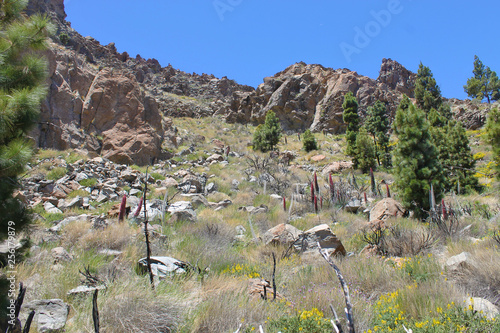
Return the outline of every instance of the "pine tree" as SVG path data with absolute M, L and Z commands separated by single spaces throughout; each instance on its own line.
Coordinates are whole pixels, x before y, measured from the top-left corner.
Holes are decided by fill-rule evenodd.
M 376 164 L 376 152 L 374 143 L 372 139 L 370 138 L 368 133 L 364 127 L 362 127 L 356 137 L 356 149 L 358 164 L 358 168 L 362 170 L 363 173 L 367 173 L 371 168 L 375 168 Z
M 365 122 L 365 126 L 368 132 L 372 135 L 376 152 L 377 162 L 380 167 L 381 163 L 385 167 L 390 167 L 391 163 L 391 159 L 389 147 L 389 136 L 388 132 L 390 127 L 387 112 L 386 105 L 380 101 L 377 101 L 372 107 L 368 108 L 367 115 Z
M 307 152 L 309 152 L 313 150 L 317 150 L 317 142 L 312 132 L 308 129 L 304 132 L 302 140 L 304 150 Z
M 26 6 L 28 1 L 16 0 L 0 2 L 0 241 L 4 240 L 13 229 L 18 236 L 22 228 L 30 222 L 30 217 L 24 205 L 17 199 L 13 197 L 14 192 L 18 186 L 18 175 L 24 171 L 24 167 L 31 157 L 32 150 L 25 136 L 29 129 L 38 119 L 41 102 L 45 95 L 46 91 L 44 84 L 46 77 L 46 61 L 35 52 L 43 49 L 46 45 L 46 37 L 54 29 L 46 17 L 34 16 L 27 18 L 21 12 Z M 0 280 L 0 326 L 3 326 L 6 317 L 6 307 L 9 285 L 3 276 Z
M 497 177 L 500 181 L 500 112 L 498 108 L 494 108 L 490 110 L 488 115 L 487 122 L 486 126 L 487 138 L 488 143 L 492 146 L 494 160 L 496 163 Z
M 500 81 L 495 71 L 493 71 L 488 67 L 483 64 L 476 54 L 474 60 L 474 67 L 473 71 L 474 77 L 468 79 L 467 83 L 464 87 L 464 91 L 472 98 L 476 98 L 480 100 L 486 99 L 488 103 L 500 99 Z
M 358 103 L 355 97 L 352 93 L 353 92 L 349 92 L 344 96 L 344 100 L 342 106 L 344 111 L 343 114 L 343 121 L 347 124 L 346 133 L 346 139 L 347 143 L 346 152 L 347 155 L 352 157 L 355 169 L 358 165 L 356 147 L 356 137 L 359 130 L 359 117 L 357 112 L 358 108 Z
M 443 181 L 441 164 L 438 158 L 438 152 L 436 147 L 433 143 L 430 133 L 430 126 L 425 116 L 424 111 L 416 108 L 405 95 L 397 110 L 396 117 L 393 125 L 394 133 L 398 136 L 398 141 L 394 154 L 394 166 L 395 183 L 398 188 L 402 202 L 407 208 L 412 209 L 417 217 L 423 217 L 430 208 L 429 197 L 428 193 L 432 182 L 436 195 L 436 199 L 440 200 L 442 193 L 442 185 Z
M 280 125 L 279 120 L 276 115 L 272 110 L 269 110 L 266 115 L 265 123 L 258 126 L 254 134 L 253 141 L 253 150 L 260 150 L 264 152 L 275 150 L 273 149 L 279 141 L 281 136 L 281 129 Z
M 444 142 L 445 142 L 443 151 L 440 151 L 440 159 L 446 174 L 446 181 L 445 188 L 449 190 L 461 188 L 460 192 L 467 191 L 474 189 L 478 189 L 478 182 L 474 176 L 475 161 L 472 156 L 468 138 L 466 132 L 461 123 L 455 120 L 450 120 L 444 130 Z
M 415 84 L 415 88 L 414 92 L 418 107 L 423 110 L 427 113 L 433 108 L 437 110 L 442 103 L 442 98 L 440 89 L 436 82 L 430 69 L 421 63 L 420 63 Z
M 54 29 L 46 17 L 36 16 L 25 18 L 20 12 L 25 8 L 27 1 L 14 1 L 2 2 L 0 10 L 0 158 L 0 238 L 5 237 L 8 229 L 7 225 L 9 221 L 14 221 L 18 231 L 29 221 L 29 217 L 22 203 L 13 197 L 13 192 L 18 186 L 17 176 L 23 171 L 24 167 L 31 157 L 32 148 L 24 136 L 37 120 L 39 115 L 40 104 L 46 93 L 45 81 L 47 73 L 47 67 L 46 60 L 35 52 L 46 48 L 46 37 Z

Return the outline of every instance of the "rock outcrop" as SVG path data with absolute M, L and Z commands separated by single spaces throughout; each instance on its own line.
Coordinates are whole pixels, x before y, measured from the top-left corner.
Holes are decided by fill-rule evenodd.
M 454 98 L 446 100 L 450 105 L 454 118 L 462 122 L 462 123 L 466 129 L 474 130 L 478 129 L 483 126 L 486 122 L 487 115 L 491 108 L 498 107 L 500 103 L 498 102 L 490 104 L 485 103 L 481 103 L 469 100 L 459 100 Z
M 249 86 L 241 85 L 226 77 L 220 78 L 207 74 L 186 73 L 169 65 L 163 68 L 156 59 L 143 59 L 139 54 L 132 58 L 127 52 L 119 53 L 113 43 L 102 45 L 92 37 L 84 37 L 74 30 L 66 20 L 63 0 L 30 0 L 27 10 L 28 14 L 39 12 L 48 14 L 57 25 L 57 31 L 47 55 L 49 59 L 50 87 L 47 99 L 43 106 L 40 124 L 32 134 L 38 147 L 56 149 L 81 148 L 120 163 L 148 164 L 155 159 L 166 157 L 161 147 L 177 147 L 172 122 L 165 117 L 198 117 L 220 115 L 230 122 L 259 124 L 264 122 L 266 112 L 271 109 L 275 111 L 285 131 L 301 131 L 308 129 L 338 134 L 345 130 L 342 105 L 344 95 L 349 91 L 354 93 L 359 103 L 359 113 L 363 117 L 369 107 L 379 100 L 387 105 L 389 117 L 393 117 L 402 95 L 413 96 L 415 74 L 391 59 L 383 59 L 379 77 L 375 80 L 346 69 L 334 69 L 315 64 L 296 63 L 271 77 L 264 78 L 264 82 L 255 89 Z M 482 106 L 474 107 L 473 103 L 451 100 L 455 115 L 469 128 L 476 128 L 484 123 L 486 113 Z
M 82 148 L 103 156 L 117 163 L 132 164 L 149 164 L 152 160 L 161 156 L 161 145 L 163 132 L 162 119 L 155 99 L 141 91 L 140 87 L 134 76 L 124 71 L 105 68 L 100 70 L 86 61 L 83 56 L 73 51 L 52 44 L 52 49 L 49 53 L 50 65 L 50 86 L 48 98 L 42 106 L 40 125 L 32 134 L 38 147 L 59 149 Z
M 47 54 L 49 62 L 49 91 L 48 96 L 42 107 L 39 126 L 30 134 L 38 147 L 61 150 L 77 148 L 105 157 L 116 163 L 147 165 L 156 159 L 168 157 L 162 149 L 163 139 L 171 140 L 172 124 L 168 119 L 162 119 L 164 115 L 181 116 L 212 116 L 217 110 L 227 108 L 235 90 L 252 91 L 252 87 L 242 86 L 226 78 L 219 79 L 211 75 L 188 74 L 169 66 L 162 68 L 156 59 L 144 59 L 139 55 L 132 59 L 126 52 L 118 53 L 113 42 L 104 46 L 91 37 L 84 37 L 79 34 L 65 21 L 64 0 L 30 0 L 27 10 L 28 14 L 39 12 L 49 15 L 58 28 Z
M 347 69 L 336 69 L 326 68 L 320 65 L 309 65 L 302 62 L 293 65 L 271 77 L 265 78 L 263 83 L 254 92 L 236 93 L 227 117 L 228 122 L 251 122 L 256 124 L 263 122 L 267 111 L 272 109 L 277 115 L 281 122 L 282 127 L 286 130 L 301 131 L 309 128 L 315 131 L 323 130 L 334 133 L 338 133 L 344 131 L 343 112 L 342 106 L 344 95 L 349 91 L 354 93 L 360 105 L 360 113 L 364 114 L 369 106 L 380 100 L 388 105 L 389 115 L 393 116 L 403 92 L 412 97 L 413 88 L 415 75 L 396 62 L 390 59 L 383 59 L 380 77 L 376 80 L 358 74 Z

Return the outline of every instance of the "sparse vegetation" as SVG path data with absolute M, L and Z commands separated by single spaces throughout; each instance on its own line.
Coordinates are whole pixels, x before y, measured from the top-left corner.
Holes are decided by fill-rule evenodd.
M 314 179 L 312 169 L 348 158 L 340 152 L 346 147 L 346 137 L 316 134 L 323 148 L 309 154 L 303 148 L 304 137 L 289 136 L 279 144 L 280 151 L 290 150 L 295 155 L 288 166 L 278 156 L 253 151 L 247 146 L 252 140 L 253 127 L 224 123 L 218 118 L 178 118 L 173 121 L 184 141 L 180 147 L 195 149 L 190 155 L 178 156 L 168 163 L 150 166 L 149 203 L 158 203 L 178 192 L 175 187 L 163 188 L 172 177 L 181 183 L 186 172 L 215 184 L 215 190 L 204 197 L 213 204 L 228 199 L 233 203 L 223 209 L 193 204 L 197 222 L 170 221 L 171 213 L 149 226 L 152 256 L 168 256 L 185 262 L 189 272 L 157 279 L 153 292 L 147 275 L 137 268 L 138 259 L 146 257 L 145 235 L 140 220 L 130 219 L 120 223 L 117 217 L 106 217 L 108 211 L 122 200 L 123 191 L 141 190 L 136 184 L 120 179 L 116 199 L 104 202 L 90 201 L 95 211 L 74 208 L 55 214 L 47 213 L 42 202 L 33 209 L 38 219 L 31 232 L 36 245 L 26 262 L 17 266 L 17 280 L 31 283 L 25 301 L 41 298 L 61 298 L 75 308 L 65 328 L 67 332 L 92 331 L 91 295 L 70 296 L 66 293 L 82 283 L 80 271 L 86 267 L 106 285 L 106 291 L 99 292 L 98 303 L 102 330 L 108 332 L 142 331 L 207 332 L 256 332 L 262 325 L 264 332 L 332 332 L 330 303 L 346 328 L 342 315 L 345 300 L 335 274 L 314 249 L 301 255 L 287 244 L 264 245 L 261 239 L 267 230 L 285 222 L 303 231 L 326 223 L 341 241 L 350 256 L 334 259 L 349 285 L 357 332 L 394 331 L 404 333 L 403 325 L 414 332 L 473 331 L 484 327 L 493 332 L 498 329 L 499 319 L 486 319 L 463 302 L 467 295 L 484 298 L 498 305 L 498 276 L 499 227 L 496 217 L 500 198 L 495 190 L 486 188 L 484 193 L 453 194 L 443 193 L 445 209 L 440 206 L 440 196 L 436 193 L 436 213 L 426 220 L 399 217 L 385 220 L 379 229 L 368 223 L 360 208 L 357 213 L 347 211 L 345 207 L 354 198 L 371 209 L 385 192 L 381 179 L 390 185 L 391 196 L 400 202 L 404 196 L 404 189 L 412 180 L 398 180 L 399 175 L 391 174 L 400 165 L 374 174 L 376 191 L 370 190 L 370 176 L 350 169 L 328 175 L 317 171 L 317 214 L 310 198 L 310 184 Z M 27 177 L 61 177 L 67 174 L 56 169 L 71 157 L 65 153 L 41 151 Z M 478 165 L 471 167 L 478 172 L 486 167 L 493 157 L 481 132 L 468 131 L 465 135 L 479 143 L 474 148 Z M 92 197 L 88 190 L 99 191 L 107 181 L 96 172 L 92 177 L 80 181 L 67 197 Z M 447 259 L 466 251 L 476 263 L 474 268 L 458 272 L 442 267 Z M 217 148 L 212 141 L 216 137 L 235 153 L 223 161 L 208 165 L 193 156 L 211 156 Z M 262 298 L 263 289 L 250 289 L 250 283 L 272 279 L 272 253 L 276 256 L 276 275 L 277 299 L 272 301 L 272 287 L 266 287 L 267 301 Z M 67 217 L 80 215 L 103 216 L 104 224 L 85 218 L 69 223 L 54 237 L 44 231 Z M 396 119 L 397 125 L 426 122 L 422 111 L 412 108 L 408 100 L 403 100 L 413 113 Z M 426 136 L 414 127 L 397 127 L 397 152 L 406 149 L 404 135 L 415 134 Z M 74 259 L 55 263 L 50 251 L 61 245 Z M 414 196 L 428 199 L 428 188 L 415 188 Z M 326 156 L 324 164 L 312 162 L 310 157 L 319 153 Z M 130 166 L 140 173 L 137 179 L 143 179 L 145 167 Z M 187 201 L 193 198 L 179 194 L 172 201 Z M 373 147 L 373 137 L 365 133 L 361 136 Z M 139 203 L 137 198 L 127 197 L 133 207 Z M 356 147 L 363 147 L 359 133 Z M 203 135 L 205 140 L 194 140 L 195 135 Z M 394 177 L 398 182 L 400 189 L 392 185 Z M 376 163 L 374 148 L 370 161 Z M 249 213 L 252 207 L 259 208 L 259 212 Z M 327 149 L 336 144 L 337 150 Z M 394 161 L 405 161 L 401 156 Z M 110 254 L 110 249 L 121 254 Z M 282 196 L 286 199 L 284 211 Z

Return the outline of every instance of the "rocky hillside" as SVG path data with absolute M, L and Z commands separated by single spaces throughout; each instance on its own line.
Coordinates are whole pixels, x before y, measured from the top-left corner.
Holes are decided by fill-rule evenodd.
M 391 114 L 393 114 L 403 93 L 413 97 L 413 88 L 415 75 L 396 62 L 390 59 L 383 59 L 379 78 L 375 80 L 346 69 L 336 69 L 326 68 L 320 65 L 308 65 L 302 62 L 293 65 L 271 77 L 265 78 L 263 83 L 255 91 L 242 93 L 236 96 L 231 106 L 231 110 L 227 117 L 227 121 L 262 123 L 268 110 L 274 110 L 281 121 L 282 127 L 286 130 L 302 131 L 309 128 L 315 131 L 323 130 L 334 133 L 339 133 L 344 130 L 342 102 L 345 94 L 350 91 L 354 93 L 360 104 L 360 111 L 363 113 L 379 99 L 387 104 Z
M 22 187 L 15 195 L 32 209 L 34 222 L 13 241 L 18 255 L 27 255 L 14 269 L 16 281 L 27 287 L 19 319 L 24 325 L 30 312 L 35 309 L 31 332 L 94 332 L 92 301 L 96 298 L 101 332 L 258 332 L 274 333 L 287 331 L 325 333 L 332 332 L 330 304 L 341 314 L 346 302 L 336 274 L 320 254 L 318 244 L 339 268 L 349 286 L 356 332 L 404 332 L 403 326 L 416 332 L 455 332 L 457 327 L 466 327 L 468 332 L 500 332 L 500 202 L 498 185 L 488 168 L 492 157 L 482 131 L 469 131 L 474 153 L 478 157 L 478 171 L 491 176 L 484 192 L 446 196 L 437 210 L 439 220 L 427 224 L 410 217 L 398 201 L 401 192 L 393 185 L 393 175 L 375 170 L 373 188 L 370 175 L 355 173 L 343 152 L 346 144 L 342 137 L 317 133 L 319 150 L 306 153 L 296 134 L 279 143 L 279 150 L 286 153 L 277 158 L 255 152 L 246 144 L 252 140 L 252 126 L 228 124 L 218 117 L 172 119 L 185 149 L 168 161 L 161 161 L 147 168 L 114 163 L 102 157 L 91 158 L 73 151 L 40 150 L 21 181 Z M 145 267 L 147 258 L 144 217 L 146 216 L 154 291 Z M 10 247 L 0 243 L 0 263 L 4 263 Z M 0 274 L 11 274 L 4 266 Z
M 162 68 L 156 59 L 145 60 L 139 55 L 132 59 L 126 52 L 118 53 L 113 43 L 104 46 L 91 37 L 84 37 L 75 31 L 66 20 L 63 0 L 30 0 L 27 13 L 41 12 L 48 14 L 57 25 L 57 31 L 47 55 L 49 60 L 49 94 L 43 106 L 39 126 L 33 131 L 32 136 L 38 147 L 62 150 L 72 148 L 79 148 L 95 154 L 101 155 L 117 163 L 150 164 L 153 160 L 168 157 L 167 153 L 162 150 L 162 142 L 170 137 L 171 128 L 168 119 L 163 119 L 162 115 L 181 116 L 193 116 L 210 115 L 228 104 L 234 90 L 250 91 L 254 88 L 239 85 L 226 78 L 218 79 L 211 75 L 187 74 L 170 66 Z
M 100 155 L 118 163 L 148 164 L 155 160 L 171 156 L 163 148 L 175 146 L 175 142 L 168 142 L 175 136 L 169 117 L 200 117 L 217 115 L 230 122 L 259 124 L 263 122 L 266 112 L 272 108 L 277 114 L 285 131 L 302 131 L 308 128 L 331 133 L 341 133 L 344 129 L 342 104 L 345 93 L 353 91 L 359 102 L 362 116 L 377 99 L 385 102 L 392 117 L 403 93 L 412 97 L 415 75 L 397 62 L 390 59 L 383 59 L 379 77 L 375 80 L 347 69 L 333 69 L 314 64 L 297 63 L 270 77 L 264 78 L 264 82 L 255 89 L 224 77 L 220 79 L 208 74 L 189 74 L 170 66 L 162 67 L 156 59 L 144 59 L 139 55 L 131 58 L 127 52 L 118 53 L 114 43 L 104 46 L 91 37 L 84 37 L 74 30 L 66 19 L 63 0 L 29 0 L 28 14 L 36 12 L 47 13 L 57 25 L 57 30 L 47 54 L 49 61 L 49 94 L 42 108 L 41 122 L 31 135 L 38 147 L 62 150 L 79 148 L 95 155 Z M 483 125 L 485 118 L 484 106 L 453 100 L 453 109 L 459 118 L 471 129 Z

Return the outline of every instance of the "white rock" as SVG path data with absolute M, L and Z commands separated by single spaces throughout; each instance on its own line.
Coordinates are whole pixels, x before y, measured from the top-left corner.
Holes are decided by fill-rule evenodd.
M 64 303 L 64 301 L 60 299 L 49 299 L 45 300 L 36 300 L 28 303 L 22 306 L 30 311 L 35 309 L 35 316 L 34 320 L 37 324 L 38 332 L 52 332 L 60 330 L 66 325 L 66 323 L 70 308 L 68 304 Z

